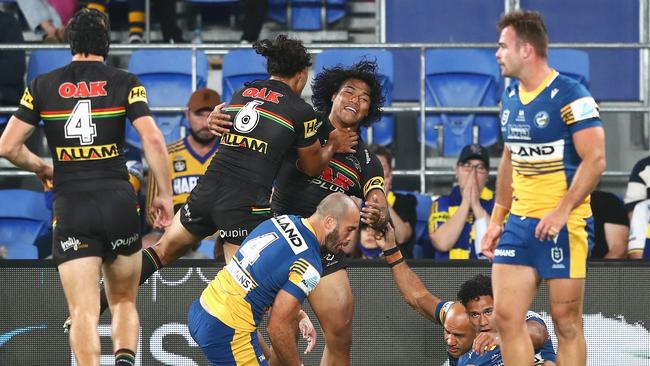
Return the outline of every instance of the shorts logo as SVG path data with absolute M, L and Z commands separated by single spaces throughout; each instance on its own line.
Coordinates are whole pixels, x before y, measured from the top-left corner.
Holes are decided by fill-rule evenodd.
M 316 123 L 317 121 L 318 120 L 314 119 L 309 121 L 303 122 L 304 124 L 304 129 L 305 131 L 304 136 L 305 138 L 309 138 L 313 136 L 317 133 L 317 127 Z
M 544 128 L 548 125 L 549 121 L 549 114 L 545 111 L 541 111 L 536 114 L 534 118 L 534 122 L 538 128 Z
M 495 256 L 504 257 L 515 257 L 516 255 L 516 250 L 514 249 L 496 249 L 494 253 Z
M 71 248 L 73 248 L 75 252 L 76 251 L 80 248 L 86 247 L 88 245 L 81 245 L 81 243 L 77 238 L 73 237 L 68 237 L 69 238 L 65 241 L 60 242 L 62 249 L 64 252 Z
M 564 260 L 563 255 L 563 249 L 559 247 L 555 247 L 551 248 L 551 258 L 553 262 L 557 264 L 561 264 Z M 553 268 L 564 268 L 564 265 L 559 266 L 553 265 Z
M 186 212 L 183 213 L 187 220 L 191 222 L 192 220 L 191 213 L 189 209 L 189 204 L 187 203 L 183 206 L 182 210 Z
M 244 238 L 248 236 L 248 232 L 246 229 L 236 228 L 238 229 L 226 230 L 219 230 L 218 233 L 219 237 L 224 238 L 235 238 L 237 237 Z
M 33 110 L 34 109 L 33 104 L 33 98 L 28 88 L 25 88 L 25 90 L 22 97 L 20 101 L 20 105 L 22 105 L 31 110 Z
M 56 147 L 56 155 L 59 161 L 74 161 L 99 160 L 119 157 L 119 150 L 116 144 L 110 144 L 106 145 L 73 147 Z
M 501 119 L 501 125 L 503 125 L 503 126 L 507 124 L 510 113 L 510 110 L 506 109 L 502 112 Z
M 132 88 L 128 96 L 128 104 L 132 104 L 136 102 L 142 102 L 147 103 L 147 99 L 146 92 L 144 86 L 137 86 L 133 88 Z
M 136 233 L 131 236 L 127 238 L 120 238 L 110 243 L 113 250 L 121 246 L 128 246 L 134 243 L 138 240 L 140 234 Z

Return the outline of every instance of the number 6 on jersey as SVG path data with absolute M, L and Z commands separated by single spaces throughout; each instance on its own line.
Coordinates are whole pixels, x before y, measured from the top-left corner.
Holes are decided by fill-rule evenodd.
M 91 112 L 91 100 L 79 100 L 75 106 L 70 116 L 65 124 L 65 138 L 78 138 L 81 145 L 92 145 L 97 134 L 95 125 L 92 121 Z

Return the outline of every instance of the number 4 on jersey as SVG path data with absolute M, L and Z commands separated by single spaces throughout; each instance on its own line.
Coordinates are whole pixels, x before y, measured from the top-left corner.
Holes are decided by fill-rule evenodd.
M 70 116 L 64 126 L 66 138 L 78 138 L 81 145 L 90 145 L 94 143 L 94 138 L 97 136 L 96 127 L 92 121 L 91 112 L 91 100 L 79 100 L 75 106 Z

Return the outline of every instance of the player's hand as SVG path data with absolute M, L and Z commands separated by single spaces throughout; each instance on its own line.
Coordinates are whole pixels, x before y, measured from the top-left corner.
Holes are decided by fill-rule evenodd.
M 307 347 L 304 352 L 304 354 L 308 354 L 312 351 L 316 344 L 317 337 L 317 333 L 311 321 L 308 316 L 304 316 L 299 322 L 299 329 L 303 338 L 307 341 Z
M 538 240 L 542 241 L 551 240 L 555 240 L 564 226 L 566 225 L 568 220 L 569 212 L 566 212 L 558 207 L 544 216 L 540 221 L 537 226 L 535 230 L 535 236 Z
M 503 225 L 494 224 L 490 223 L 486 232 L 483 237 L 481 244 L 481 248 L 482 254 L 486 256 L 489 260 L 493 260 L 494 256 L 494 252 L 496 245 L 503 230 Z
M 495 333 L 489 332 L 480 332 L 476 337 L 473 343 L 472 350 L 480 355 L 481 355 L 499 345 L 500 345 L 500 340 L 499 336 Z
M 35 172 L 39 179 L 40 179 L 44 186 L 51 184 L 51 182 L 53 175 L 53 168 L 52 166 L 48 164 L 44 164 L 41 168 L 41 169 Z
M 171 224 L 173 216 L 173 205 L 171 197 L 156 196 L 153 200 L 151 206 L 149 214 L 154 218 L 153 227 L 157 229 L 165 229 Z
M 374 237 L 376 241 L 378 247 L 385 251 L 396 247 L 396 242 L 394 228 L 389 222 L 386 226 L 385 232 L 383 232 L 372 229 L 370 230 L 374 230 Z
M 219 136 L 230 131 L 230 127 L 234 124 L 231 121 L 231 116 L 220 111 L 228 104 L 224 102 L 216 106 L 213 111 L 209 114 L 208 119 L 208 128 L 213 135 Z
M 384 213 L 376 197 L 374 196 L 369 200 L 365 201 L 364 207 L 361 210 L 361 222 L 377 230 L 382 231 L 384 230 L 384 226 L 388 220 L 384 217 Z
M 359 136 L 354 130 L 353 132 L 350 128 L 343 129 L 335 129 L 331 131 L 328 137 L 328 141 L 336 145 L 336 153 L 353 153 L 357 151 L 353 148 L 358 144 Z

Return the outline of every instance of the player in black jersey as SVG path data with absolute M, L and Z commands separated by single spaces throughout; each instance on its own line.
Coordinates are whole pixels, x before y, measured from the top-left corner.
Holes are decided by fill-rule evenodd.
M 73 57 L 69 65 L 37 77 L 25 91 L 19 106 L 0 139 L 0 154 L 19 167 L 34 172 L 42 179 L 53 178 L 55 196 L 54 213 L 57 220 L 53 235 L 53 252 L 70 311 L 75 320 L 70 333 L 70 342 L 79 365 L 100 364 L 100 344 L 97 328 L 99 317 L 99 279 L 103 272 L 113 319 L 113 343 L 117 365 L 133 365 L 139 332 L 139 320 L 135 305 L 141 261 L 139 218 L 135 193 L 129 182 L 123 154 L 125 123 L 127 117 L 141 136 L 149 165 L 160 182 L 170 182 L 170 173 L 167 165 L 164 138 L 150 114 L 144 88 L 135 76 L 104 64 L 109 48 L 109 21 L 105 15 L 95 10 L 84 9 L 75 14 L 69 24 L 67 34 Z M 24 143 L 41 119 L 43 122 L 54 165 L 53 169 L 25 147 Z M 153 205 L 158 211 L 157 226 L 167 226 L 172 216 L 171 185 L 166 183 Z
M 277 176 L 272 202 L 274 214 L 293 214 L 310 216 L 315 210 L 319 201 L 333 192 L 342 192 L 366 201 L 362 213 L 362 221 L 380 230 L 385 226 L 388 216 L 388 206 L 383 188 L 384 175 L 381 164 L 375 155 L 369 151 L 364 143 L 360 141 L 355 153 L 336 153 L 317 178 L 308 176 L 296 161 L 296 154 L 288 154 Z M 322 144 L 326 143 L 330 131 L 348 128 L 357 132 L 361 126 L 368 126 L 379 120 L 384 100 L 375 62 L 362 61 L 348 67 L 340 66 L 325 70 L 317 75 L 312 85 L 314 106 L 321 116 L 317 135 Z M 343 255 L 324 252 L 322 256 L 324 274 L 319 286 L 307 297 L 318 318 L 326 338 L 326 345 L 321 365 L 349 365 L 352 334 L 353 299 Z M 228 115 L 222 114 L 216 107 L 210 127 L 214 134 L 227 134 L 232 123 L 228 121 Z

